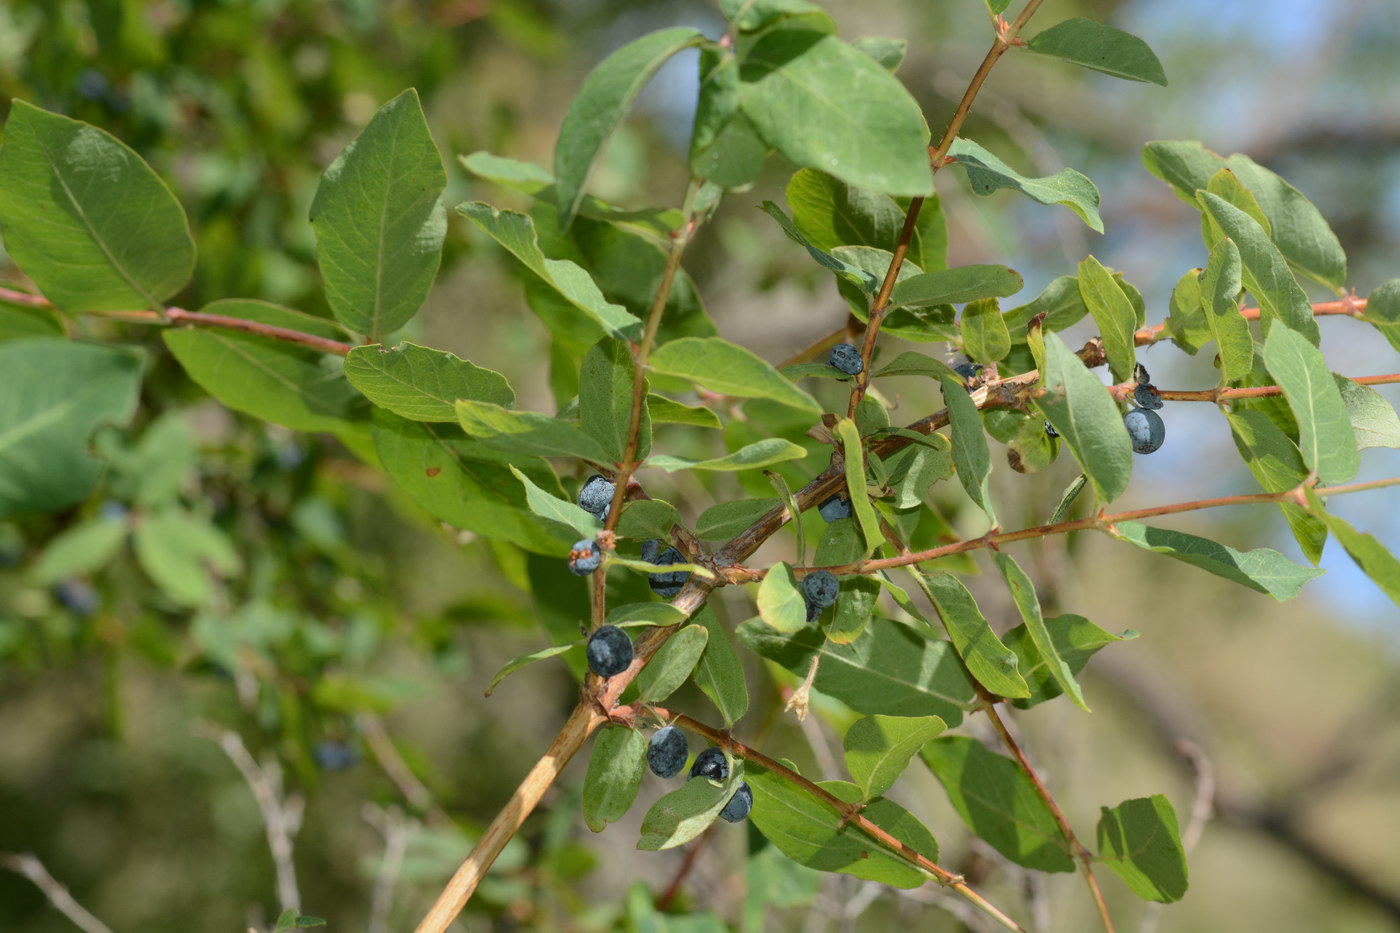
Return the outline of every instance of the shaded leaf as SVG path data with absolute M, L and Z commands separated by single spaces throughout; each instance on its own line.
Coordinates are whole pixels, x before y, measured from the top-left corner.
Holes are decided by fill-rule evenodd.
M 576 457 L 599 463 L 609 462 L 606 451 L 590 436 L 571 424 L 536 412 L 510 410 L 495 404 L 460 398 L 455 404 L 459 422 L 466 433 L 492 448 L 507 453 L 548 457 Z
M 581 429 L 596 440 L 608 454 L 607 460 L 619 463 L 623 461 L 630 430 L 632 407 L 632 393 L 635 369 L 630 350 L 624 343 L 605 337 L 588 350 L 583 359 L 579 379 L 579 412 Z M 651 422 L 647 407 L 643 405 L 635 457 L 639 460 L 645 459 L 651 447 Z
M 971 188 L 976 194 L 986 196 L 1001 188 L 1012 188 L 1043 204 L 1062 204 L 1076 213 L 1092 229 L 1102 234 L 1103 228 L 1099 212 L 1100 194 L 1092 181 L 1077 171 L 1067 168 L 1051 176 L 1032 178 L 1020 174 L 979 144 L 959 136 L 950 147 L 949 155 L 965 168 Z
M 779 499 L 773 498 L 743 499 L 716 505 L 707 509 L 696 519 L 694 533 L 700 540 L 728 540 L 752 524 L 761 516 L 781 504 Z
M 1308 472 L 1297 446 L 1262 412 L 1249 409 L 1241 409 L 1226 413 L 1237 449 L 1246 465 L 1264 490 L 1271 492 L 1281 492 L 1295 488 L 1306 479 Z M 1328 536 L 1324 524 L 1294 503 L 1280 502 L 1280 507 L 1306 558 L 1316 566 Z
M 843 418 L 837 422 L 837 436 L 841 442 L 843 454 L 843 466 L 847 490 L 857 523 L 865 541 L 863 556 L 867 557 L 885 540 L 868 494 L 864 461 L 865 451 L 855 423 L 848 418 Z
M 584 819 L 591 831 L 600 832 L 608 823 L 617 821 L 626 813 L 634 801 L 644 773 L 647 741 L 638 731 L 614 725 L 607 725 L 599 732 L 594 744 L 582 791 Z
M 727 728 L 744 716 L 748 708 L 749 699 L 743 667 L 727 633 L 707 604 L 694 615 L 694 624 L 702 626 L 710 633 L 705 648 L 693 675 L 694 683 L 714 704 L 719 711 Z
M 702 406 L 689 406 L 657 394 L 650 394 L 646 397 L 649 416 L 654 424 L 677 424 L 708 428 L 718 428 L 722 426 L 719 417 L 709 408 Z
M 1249 376 L 1253 364 L 1254 342 L 1247 322 L 1240 312 L 1238 301 L 1242 288 L 1242 270 L 1239 252 L 1233 240 L 1226 237 L 1212 247 L 1208 263 L 1199 280 L 1199 292 L 1206 323 L 1218 346 L 1222 378 L 1227 383 L 1238 384 Z
M 511 408 L 515 402 L 514 392 L 502 374 L 475 365 L 450 353 L 404 342 L 391 349 L 377 345 L 354 347 L 344 363 L 345 378 L 372 402 L 410 420 L 437 422 L 456 422 L 455 400 L 464 397 Z
M 1167 80 L 1160 62 L 1147 44 L 1137 37 L 1105 24 L 1082 18 L 1074 18 L 1056 24 L 1042 31 L 1028 42 L 1028 51 L 1056 58 L 1116 77 L 1166 86 Z
M 659 703 L 665 700 L 690 677 L 707 645 L 709 631 L 705 626 L 689 625 L 674 633 L 661 647 L 642 670 L 636 680 L 639 692 L 639 700 L 644 703 Z
M 603 527 L 596 517 L 573 502 L 551 495 L 539 487 L 524 473 L 513 466 L 509 466 L 511 471 L 525 489 L 525 499 L 530 511 L 544 519 L 565 525 L 582 537 L 592 539 Z
M 28 579 L 36 586 L 49 586 L 71 577 L 96 571 L 108 563 L 120 550 L 128 534 L 126 520 L 114 521 L 100 516 L 67 529 L 50 540 L 28 571 Z
M 999 551 L 994 554 L 995 562 L 1003 575 L 1031 640 L 1044 663 L 1047 671 L 1075 704 L 1086 711 L 1090 711 L 1069 665 L 1059 654 L 1059 650 L 1043 619 L 1040 605 L 1033 583 L 1024 571 L 1009 554 Z
M 1132 470 L 1131 445 L 1115 402 L 1105 387 L 1056 333 L 1046 332 L 1044 338 L 1046 359 L 1043 383 L 1046 393 L 1037 398 L 1037 403 L 1065 442 L 1102 499 L 1111 501 L 1126 489 Z
M 862 798 L 867 800 L 888 790 L 926 743 L 945 731 L 948 726 L 938 717 L 897 717 L 877 715 L 858 719 L 847 731 L 843 740 L 844 756 L 847 769 L 862 792 Z
M 864 246 L 889 249 L 899 240 L 906 211 L 888 195 L 849 185 L 819 170 L 802 169 L 793 175 L 786 188 L 785 195 L 794 223 L 814 247 L 829 252 L 839 246 Z M 907 259 L 922 269 L 942 269 L 946 263 L 947 232 L 940 201 L 931 195 L 922 205 L 909 245 Z
M 808 394 L 795 386 L 768 363 L 745 348 L 717 337 L 702 338 L 688 337 L 670 341 L 655 349 L 649 360 L 649 369 L 657 373 L 684 378 L 713 391 L 744 398 L 767 398 L 808 413 L 820 413 L 822 407 Z
M 787 461 L 806 458 L 808 452 L 801 446 L 780 438 L 768 438 L 748 445 L 723 457 L 703 460 L 694 460 L 668 455 L 657 455 L 650 458 L 644 466 L 659 468 L 669 472 L 692 469 L 732 472 L 760 468 Z
M 1134 337 L 1137 322 L 1135 310 L 1123 289 L 1106 268 L 1091 254 L 1079 263 L 1077 280 L 1081 296 L 1099 328 L 1114 381 L 1120 383 L 1129 381 L 1133 376 L 1136 359 Z
M 944 402 L 947 407 L 951 427 L 952 457 L 959 480 L 970 497 L 983 511 L 993 525 L 998 524 L 990 498 L 989 479 L 992 468 L 989 449 L 978 409 L 960 382 L 945 376 L 941 381 Z
M 1187 890 L 1188 874 L 1186 858 L 1173 808 L 1165 796 L 1156 794 L 1149 797 L 1128 800 L 1112 808 L 1102 808 L 1097 833 L 1100 860 L 1123 879 L 1132 891 L 1145 900 L 1168 903 L 1180 900 Z
M 644 818 L 637 848 L 646 851 L 664 850 L 684 844 L 705 830 L 716 818 L 743 782 L 744 762 L 732 759 L 728 779 L 720 784 L 704 778 L 689 780 L 679 789 L 666 794 L 653 805 Z
M 554 645 L 515 657 L 502 666 L 493 677 L 483 695 L 488 697 L 493 693 L 495 688 L 507 677 L 513 673 L 540 660 L 554 657 L 581 646 L 583 642 L 577 641 L 568 644 Z
M 995 695 L 1014 698 L 1030 696 L 1029 688 L 1018 669 L 1017 657 L 997 636 L 981 612 L 973 596 L 957 578 L 947 573 L 926 574 L 915 568 L 915 578 L 938 612 L 952 641 L 971 674 L 982 686 Z
M 1298 565 L 1272 549 L 1262 548 L 1241 552 L 1201 537 L 1178 531 L 1151 527 L 1134 522 L 1117 522 L 1113 527 L 1113 536 L 1147 550 L 1155 551 L 1201 568 L 1282 601 L 1296 596 L 1306 581 L 1320 575 L 1325 571 Z
M 1360 463 L 1357 442 L 1339 388 L 1328 369 L 1322 353 L 1302 336 L 1284 328 L 1271 328 L 1264 344 L 1264 360 L 1269 372 L 1281 388 L 1297 422 L 1300 436 L 1299 445 L 1304 461 L 1323 483 L 1334 484 L 1348 481 L 1355 475 Z
M 1375 390 L 1333 373 L 1333 379 L 1336 384 L 1348 413 L 1358 448 L 1379 447 L 1400 448 L 1400 418 L 1389 402 Z
M 1016 271 L 1002 265 L 968 265 L 938 271 L 924 272 L 900 279 L 891 296 L 891 306 L 924 306 L 966 302 L 980 299 L 1013 295 L 1023 287 L 1023 279 Z
M 964 310 L 961 323 L 965 351 L 971 359 L 987 364 L 1002 360 L 1011 350 L 1011 339 L 997 301 L 994 297 L 968 303 Z
M 1060 658 L 1072 674 L 1077 675 L 1093 654 L 1106 645 L 1139 637 L 1136 631 L 1127 629 L 1117 635 L 1107 632 L 1080 615 L 1065 614 L 1043 620 L 1044 624 Z M 1061 695 L 1063 691 L 1058 680 L 1053 676 L 1049 664 L 1037 648 L 1026 626 L 1022 624 L 1010 629 L 1005 636 L 1005 643 L 1017 656 L 1020 670 L 1030 690 L 1029 697 L 1014 699 L 1013 704 L 1019 708 L 1026 709 Z
M 621 537 L 646 539 L 655 538 L 669 540 L 673 526 L 679 522 L 679 515 L 674 506 L 662 500 L 650 499 L 627 502 L 615 530 Z

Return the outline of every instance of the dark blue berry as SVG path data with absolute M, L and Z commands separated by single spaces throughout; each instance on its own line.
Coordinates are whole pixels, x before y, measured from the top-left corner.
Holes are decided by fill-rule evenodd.
M 753 800 L 751 789 L 746 782 L 741 782 L 740 787 L 730 799 L 720 813 L 720 817 L 729 822 L 734 823 L 743 821 L 749 814 L 752 808 Z
M 729 774 L 729 766 L 723 752 L 720 748 L 712 746 L 705 749 L 697 756 L 689 772 L 689 778 L 702 777 L 721 782 L 727 779 Z
M 615 485 L 604 476 L 595 474 L 586 481 L 581 488 L 578 495 L 578 503 L 583 509 L 596 517 L 600 521 L 606 521 L 610 512 L 611 503 L 615 493 Z
M 60 603 L 78 616 L 86 617 L 94 614 L 100 607 L 102 599 L 99 593 L 88 583 L 81 579 L 74 578 L 61 581 L 54 585 L 53 593 Z
M 1149 384 L 1151 381 L 1149 373 L 1141 363 L 1135 363 L 1134 375 L 1135 381 L 1139 384 Z
M 1061 437 L 1059 433 L 1049 421 L 1045 420 L 1044 425 L 1044 430 L 1048 437 L 1055 438 Z
M 666 598 L 677 595 L 690 577 L 690 571 L 674 571 L 672 572 L 661 572 L 649 574 L 649 585 L 656 594 Z M 649 562 L 659 566 L 681 563 L 685 563 L 683 555 L 674 547 L 667 547 L 653 560 Z
M 650 740 L 647 752 L 647 759 L 650 770 L 659 777 L 668 778 L 675 776 L 683 769 L 688 756 L 688 743 L 683 733 L 674 726 L 667 726 L 654 733 Z
M 1158 389 L 1150 383 L 1140 383 L 1135 387 L 1134 397 L 1139 408 L 1158 410 L 1164 406 Z
M 648 563 L 655 563 L 660 553 L 662 546 L 660 541 L 656 539 L 650 539 L 642 544 L 640 555 L 642 560 Z
M 982 364 L 973 363 L 969 361 L 954 367 L 954 371 L 961 376 L 965 382 L 969 382 L 977 378 L 978 376 L 985 368 Z
M 615 676 L 628 668 L 632 661 L 634 655 L 632 642 L 626 632 L 616 626 L 605 625 L 598 628 L 589 638 L 586 650 L 589 667 L 594 674 L 605 678 Z
M 852 508 L 849 500 L 836 495 L 829 498 L 818 505 L 819 514 L 828 522 L 832 522 L 852 516 Z
M 806 620 L 809 624 L 817 622 L 824 611 L 824 607 L 815 604 L 809 599 L 805 601 L 806 613 Z
M 1149 454 L 1159 449 L 1164 441 L 1165 429 L 1163 421 L 1154 411 L 1138 408 L 1133 408 L 1124 415 L 1123 422 L 1132 442 L 1133 450 L 1140 454 Z
M 313 750 L 313 758 L 318 766 L 325 771 L 339 771 L 347 769 L 359 761 L 359 756 L 355 749 L 343 742 L 326 740 L 317 743 Z
M 805 576 L 802 580 L 802 589 L 808 603 L 819 608 L 824 608 L 836 602 L 839 594 L 839 581 L 834 575 L 827 571 L 819 570 Z
M 582 539 L 574 544 L 569 552 L 568 563 L 569 569 L 576 575 L 585 576 L 598 569 L 601 563 L 602 555 L 595 541 L 588 539 Z
M 864 366 L 860 351 L 850 343 L 841 343 L 836 345 L 831 349 L 829 357 L 829 364 L 841 372 L 853 376 L 858 374 L 862 371 Z

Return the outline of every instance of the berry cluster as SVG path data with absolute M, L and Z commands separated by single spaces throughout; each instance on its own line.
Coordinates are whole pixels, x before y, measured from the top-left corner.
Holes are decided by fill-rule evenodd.
M 651 572 L 648 576 L 648 582 L 653 592 L 665 598 L 670 598 L 677 595 L 690 577 L 690 571 Z M 650 540 L 643 544 L 641 554 L 642 559 L 649 563 L 660 566 L 685 563 L 685 557 L 674 547 L 668 546 L 662 551 L 660 541 Z
M 668 725 L 654 733 L 649 743 L 647 754 L 648 765 L 653 774 L 663 778 L 671 778 L 681 771 L 688 755 L 688 743 L 683 733 L 675 727 Z M 722 782 L 729 777 L 728 763 L 721 748 L 711 746 L 702 751 L 696 758 L 689 773 L 689 779 L 700 777 Z M 743 782 L 719 814 L 722 818 L 731 823 L 743 821 L 752 809 L 752 793 L 748 784 Z
M 1165 436 L 1165 424 L 1155 411 L 1164 407 L 1159 391 L 1150 381 L 1149 373 L 1140 363 L 1135 366 L 1136 385 L 1134 391 L 1134 399 L 1139 407 L 1132 408 L 1123 416 L 1123 423 L 1128 432 L 1134 451 L 1140 454 L 1151 454 L 1162 446 Z

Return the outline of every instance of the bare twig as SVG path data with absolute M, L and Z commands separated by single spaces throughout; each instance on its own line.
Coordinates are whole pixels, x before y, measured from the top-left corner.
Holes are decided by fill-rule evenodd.
M 374 880 L 367 933 L 389 933 L 388 919 L 395 889 L 409 842 L 419 826 L 416 820 L 406 817 L 397 807 L 386 809 L 367 804 L 362 811 L 363 817 L 385 837 L 385 847 L 380 866 Z
M 373 756 L 392 783 L 398 788 L 414 812 L 421 814 L 432 824 L 439 827 L 451 825 L 451 819 L 437 803 L 432 793 L 417 777 L 399 752 L 380 717 L 372 713 L 362 712 L 356 716 L 356 723 Z
M 26 878 L 39 888 L 51 905 L 85 933 L 112 933 L 111 929 L 77 902 L 65 886 L 55 879 L 34 854 L 0 853 L 0 867 L 21 875 Z

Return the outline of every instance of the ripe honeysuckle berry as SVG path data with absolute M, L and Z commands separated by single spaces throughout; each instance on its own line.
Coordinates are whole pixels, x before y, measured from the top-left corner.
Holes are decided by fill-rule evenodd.
M 576 575 L 585 576 L 598 569 L 601 563 L 602 555 L 595 541 L 588 539 L 582 539 L 575 543 L 571 548 L 568 559 L 569 569 Z
M 594 474 L 584 483 L 579 492 L 577 501 L 580 507 L 602 521 L 607 521 L 616 485 L 600 474 Z
M 839 580 L 831 573 L 824 570 L 818 570 L 803 577 L 801 585 L 805 597 L 809 604 L 813 604 L 820 608 L 824 608 L 835 603 L 839 594 Z
M 860 351 L 850 343 L 840 343 L 831 348 L 828 363 L 841 372 L 853 376 L 859 374 L 863 369 L 864 365 Z
M 666 598 L 677 595 L 690 577 L 690 571 L 674 571 L 672 572 L 661 572 L 649 574 L 649 584 L 654 593 Z M 649 562 L 659 566 L 685 562 L 683 556 L 675 547 L 668 547 Z
M 657 558 L 661 551 L 662 545 L 660 541 L 656 539 L 651 539 L 644 542 L 641 547 L 640 555 L 642 560 L 649 563 L 655 563 Z
M 810 624 L 818 621 L 824 611 L 824 607 L 815 604 L 809 599 L 805 599 L 806 617 L 806 622 Z
M 313 758 L 318 767 L 322 770 L 330 772 L 345 770 L 357 763 L 360 755 L 350 746 L 343 742 L 325 740 L 316 744 L 313 749 Z
M 1154 411 L 1134 407 L 1123 416 L 1123 423 L 1129 434 L 1134 451 L 1140 454 L 1149 454 L 1159 449 L 1164 441 L 1165 429 L 1163 421 Z
M 752 808 L 753 801 L 752 792 L 747 782 L 741 782 L 740 787 L 730 799 L 720 813 L 720 817 L 728 822 L 735 823 L 743 821 L 749 814 Z
M 626 670 L 631 663 L 634 655 L 632 641 L 625 631 L 613 625 L 604 625 L 595 630 L 587 642 L 586 654 L 590 670 L 596 675 L 606 678 L 614 676 Z
M 1055 438 L 1061 437 L 1059 433 L 1049 421 L 1045 419 L 1044 424 L 1044 430 L 1048 437 Z
M 852 514 L 852 508 L 849 500 L 838 495 L 834 495 L 818 505 L 818 510 L 823 519 L 830 523 L 845 518 L 850 518 Z
M 703 777 L 721 782 L 727 779 L 729 775 L 729 766 L 723 752 L 719 747 L 712 746 L 703 750 L 696 758 L 689 772 L 689 778 Z
M 668 778 L 675 776 L 682 770 L 688 757 L 688 744 L 684 734 L 676 727 L 668 725 L 654 733 L 650 740 L 647 752 L 647 760 L 650 770 L 659 777 Z
M 1135 381 L 1139 384 L 1149 384 L 1151 381 L 1149 373 L 1141 363 L 1135 363 L 1134 374 Z
M 1143 382 L 1136 386 L 1134 392 L 1134 398 L 1139 408 L 1158 410 L 1162 408 L 1164 403 L 1161 398 L 1159 390 L 1151 383 Z
M 954 367 L 954 371 L 962 377 L 965 382 L 971 381 L 977 378 L 980 373 L 986 368 L 982 365 L 969 361 Z

